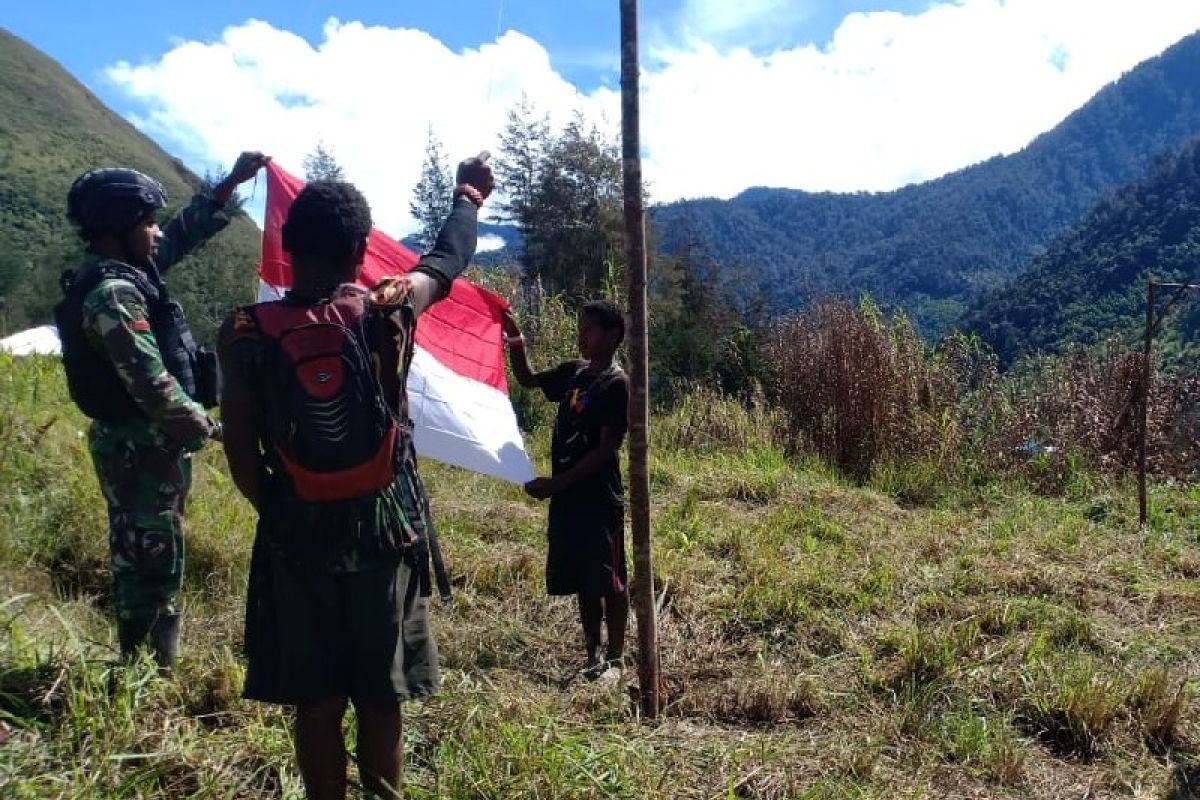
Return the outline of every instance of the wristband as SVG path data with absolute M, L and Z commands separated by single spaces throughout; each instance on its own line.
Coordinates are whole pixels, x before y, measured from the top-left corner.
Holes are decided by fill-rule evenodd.
M 472 185 L 464 183 L 458 185 L 455 189 L 453 195 L 456 198 L 460 196 L 464 196 L 474 204 L 478 208 L 482 207 L 484 200 L 482 193 Z

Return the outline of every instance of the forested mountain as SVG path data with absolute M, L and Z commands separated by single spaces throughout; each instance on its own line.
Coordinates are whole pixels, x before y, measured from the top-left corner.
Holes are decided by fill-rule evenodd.
M 58 64 L 7 31 L 0 28 L 0 334 L 50 321 L 50 309 L 59 297 L 58 273 L 77 259 L 81 244 L 64 217 L 65 197 L 74 177 L 95 166 L 130 166 L 157 177 L 167 188 L 173 209 L 187 202 L 200 179 L 125 121 L 114 114 Z M 168 281 L 187 310 L 198 337 L 208 341 L 231 304 L 253 299 L 259 243 L 258 230 L 244 215 L 189 260 L 170 273 Z M 238 154 L 229 153 L 230 164 Z
M 480 240 L 493 237 L 504 243 L 496 249 L 478 251 L 472 261 L 474 265 L 487 267 L 502 266 L 512 266 L 519 258 L 522 242 L 520 231 L 512 225 L 480 222 L 478 228 L 478 235 Z M 422 245 L 417 235 L 413 234 L 400 239 L 401 244 L 417 253 L 423 253 Z
M 1200 279 L 1200 141 L 1199 137 L 1174 154 L 1162 157 L 1142 180 L 1103 199 L 1084 220 L 1054 240 L 1028 271 L 983 298 L 964 316 L 964 326 L 979 333 L 1006 362 L 1025 352 L 1061 350 L 1068 343 L 1094 344 L 1114 336 L 1133 346 L 1144 334 L 1146 281 L 1150 277 L 1163 282 L 1194 282 Z M 1175 361 L 1190 350 L 1183 343 L 1193 341 L 1200 324 L 1200 311 L 1191 297 L 1179 314 L 1171 316 L 1159 343 Z
M 1200 131 L 1200 35 L 1194 34 L 1134 69 L 1017 154 L 995 158 L 929 182 L 886 193 L 837 194 L 754 188 L 729 201 L 707 199 L 668 204 L 654 210 L 655 229 L 666 251 L 702 246 L 715 261 L 747 269 L 775 312 L 796 308 L 816 293 L 865 291 L 910 310 L 928 335 L 953 324 L 972 297 L 1023 270 L 1053 236 L 1080 219 L 1102 196 L 1141 177 L 1158 154 L 1174 151 Z

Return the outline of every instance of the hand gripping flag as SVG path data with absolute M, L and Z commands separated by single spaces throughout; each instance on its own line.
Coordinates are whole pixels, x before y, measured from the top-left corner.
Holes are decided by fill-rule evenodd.
M 417 324 L 414 356 L 407 383 L 409 407 L 415 426 L 415 447 L 420 455 L 522 484 L 534 477 L 507 392 L 501 337 L 501 316 L 508 306 L 504 298 L 461 279 L 454 280 L 450 294 L 421 315 Z M 260 300 L 278 299 L 291 285 L 291 262 L 282 247 L 282 227 L 291 204 L 305 184 L 272 162 L 267 165 L 267 194 L 260 271 Z M 419 256 L 376 229 L 372 229 L 358 282 L 368 288 L 383 277 L 407 272 L 415 266 Z

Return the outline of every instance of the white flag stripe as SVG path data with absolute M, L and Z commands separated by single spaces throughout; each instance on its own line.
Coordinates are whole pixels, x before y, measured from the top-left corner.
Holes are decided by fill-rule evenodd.
M 277 287 L 260 280 L 259 283 L 258 302 L 268 302 L 281 299 L 285 296 L 287 289 L 282 287 Z
M 508 396 L 491 386 L 456 373 L 417 345 L 407 383 L 409 406 L 415 427 L 414 440 L 418 454 L 516 483 L 525 483 L 534 477 L 532 465 L 524 449 L 521 434 Z

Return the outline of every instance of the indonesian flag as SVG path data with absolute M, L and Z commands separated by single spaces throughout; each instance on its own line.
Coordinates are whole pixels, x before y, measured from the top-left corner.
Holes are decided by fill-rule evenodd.
M 502 344 L 501 318 L 508 305 L 504 298 L 461 279 L 454 280 L 450 294 L 420 315 L 416 329 L 414 355 L 407 382 L 409 407 L 415 426 L 415 448 L 420 455 L 521 484 L 535 477 L 508 397 Z M 282 227 L 291 204 L 305 184 L 270 161 L 267 165 L 267 195 L 260 267 L 260 300 L 278 300 L 291 285 L 290 259 L 282 247 Z M 407 272 L 417 264 L 417 255 L 383 233 L 372 228 L 358 282 L 368 288 L 383 277 Z

